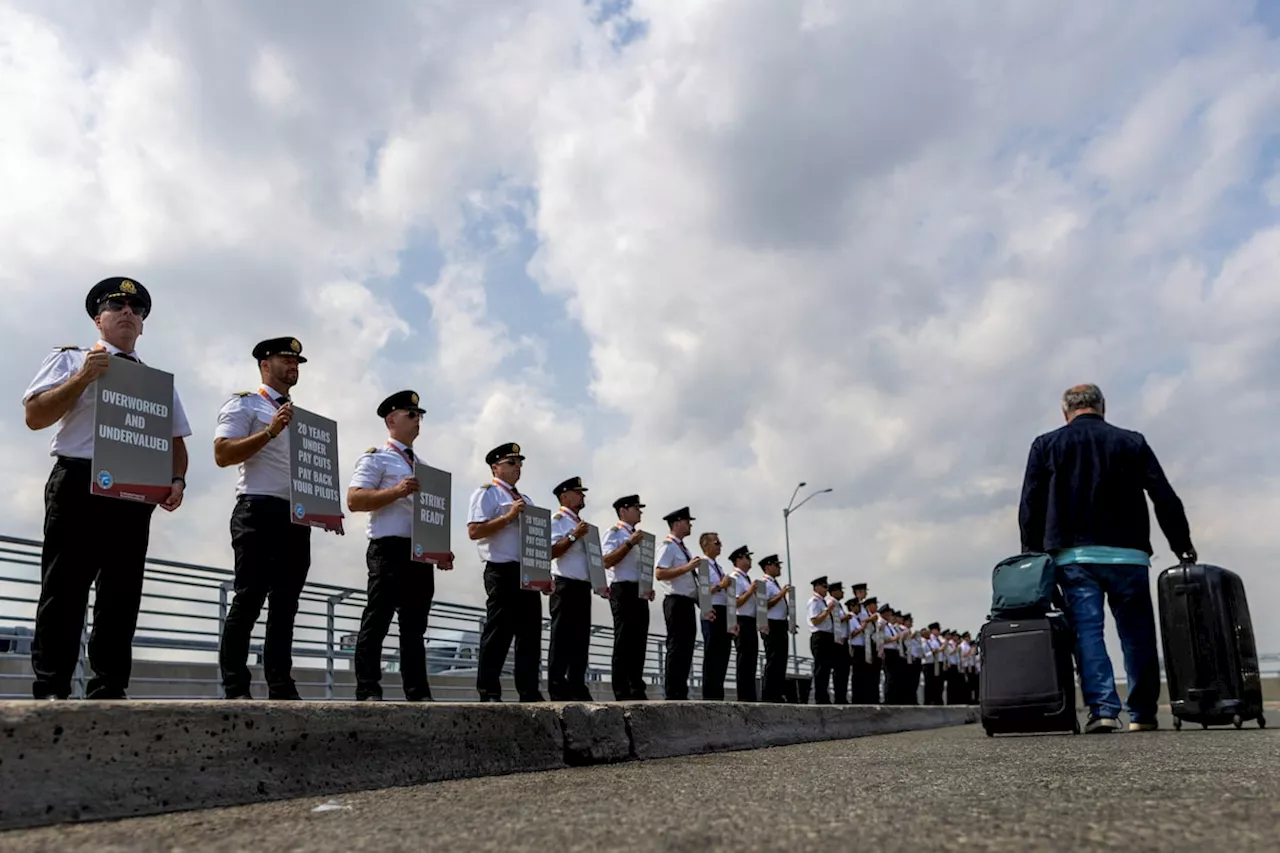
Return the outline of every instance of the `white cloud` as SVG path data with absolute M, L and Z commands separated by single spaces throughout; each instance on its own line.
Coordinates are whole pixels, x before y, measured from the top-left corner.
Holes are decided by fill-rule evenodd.
M 866 580 L 911 610 L 975 629 L 986 609 L 989 566 L 1017 546 L 1015 505 L 1028 441 L 1058 423 L 1057 394 L 1074 381 L 1100 381 L 1115 421 L 1146 431 L 1187 503 L 1200 552 L 1244 572 L 1256 601 L 1280 594 L 1262 556 L 1280 544 L 1271 526 L 1253 523 L 1280 473 L 1269 433 L 1280 412 L 1280 350 L 1274 342 L 1280 238 L 1243 198 L 1254 192 L 1276 204 L 1275 186 L 1252 186 L 1276 123 L 1280 54 L 1242 2 L 945 5 L 742 2 L 636 1 L 645 35 L 618 48 L 625 21 L 592 25 L 598 6 L 558 0 L 529 11 L 524 4 L 329 6 L 303 26 L 269 5 L 230 2 L 203 9 L 125 4 L 82 19 L 60 5 L 0 4 L 0 104 L 4 104 L 0 268 L 13 308 L 0 322 L 14 355 L 0 380 L 15 401 L 46 347 L 83 340 L 90 330 L 76 306 L 96 278 L 124 270 L 151 286 L 157 305 L 142 351 L 174 372 L 197 428 L 190 506 L 157 521 L 154 553 L 225 563 L 232 474 L 211 469 L 206 443 L 224 395 L 254 380 L 248 349 L 266 335 L 297 334 L 310 355 L 299 398 L 342 423 L 344 467 L 378 432 L 370 411 L 384 393 L 413 385 L 427 397 L 426 455 L 454 472 L 458 499 L 485 473 L 479 459 L 492 444 L 514 438 L 529 449 L 528 486 L 540 501 L 566 475 L 587 477 L 596 521 L 616 494 L 640 491 L 654 517 L 688 503 L 703 524 L 762 553 L 782 550 L 781 505 L 798 479 L 833 488 L 792 521 L 795 570 Z M 538 249 L 527 268 L 549 300 L 561 300 L 589 343 L 590 404 L 562 403 L 563 347 L 546 330 L 507 313 L 521 284 L 504 279 L 496 260 L 528 238 L 505 212 L 526 207 Z M 37 534 L 45 436 L 25 433 L 16 406 L 0 419 L 6 482 L 20 484 L 11 523 Z M 358 583 L 363 575 L 358 519 L 350 537 L 318 540 L 314 577 Z M 442 577 L 440 598 L 479 601 L 478 572 Z M 441 269 L 401 268 L 406 246 L 435 241 Z M 1280 649 L 1280 631 L 1259 620 L 1264 647 Z M 401 272 L 406 283 L 392 294 L 382 280 Z

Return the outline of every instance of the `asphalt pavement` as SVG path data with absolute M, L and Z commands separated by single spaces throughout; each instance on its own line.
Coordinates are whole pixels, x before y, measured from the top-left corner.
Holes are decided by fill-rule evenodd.
M 761 750 L 436 783 L 413 787 L 115 821 L 0 833 L 0 851 L 336 851 L 612 851 L 829 851 L 1014 852 L 1227 850 L 1237 853 L 1280 851 L 1280 733 L 1275 729 L 1170 730 L 1167 720 L 1161 732 L 1086 736 L 1016 736 L 987 739 L 978 725 Z

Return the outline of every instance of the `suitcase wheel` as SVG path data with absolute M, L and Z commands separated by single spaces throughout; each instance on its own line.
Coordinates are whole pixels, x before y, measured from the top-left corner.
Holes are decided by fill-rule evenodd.
M 1209 727 L 1208 723 L 1202 723 L 1202 730 L 1207 730 Z
M 1266 728 L 1266 721 L 1264 716 L 1260 715 L 1257 719 L 1258 727 L 1261 728 Z
M 1182 728 L 1182 722 L 1180 718 L 1175 718 L 1173 722 L 1173 726 L 1176 731 L 1180 731 Z
M 993 737 L 994 733 L 991 728 L 984 728 L 987 737 Z
M 1232 719 L 1232 723 L 1236 729 L 1241 729 L 1243 725 L 1243 720 L 1240 715 L 1235 715 Z
M 1081 727 L 1078 719 L 1073 722 L 1072 734 L 1073 736 L 1081 734 Z

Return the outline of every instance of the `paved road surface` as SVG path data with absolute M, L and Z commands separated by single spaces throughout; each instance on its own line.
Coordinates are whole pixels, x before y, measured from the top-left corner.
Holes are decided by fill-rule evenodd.
M 450 782 L 336 797 L 337 809 L 314 812 L 322 798 L 0 834 L 2 851 L 336 851 L 610 851 L 838 851 L 1002 852 L 1223 850 L 1232 853 L 1274 853 L 1280 849 L 1280 731 L 1255 728 L 1093 736 L 1010 737 L 988 740 L 977 725 L 959 728 L 719 755 Z

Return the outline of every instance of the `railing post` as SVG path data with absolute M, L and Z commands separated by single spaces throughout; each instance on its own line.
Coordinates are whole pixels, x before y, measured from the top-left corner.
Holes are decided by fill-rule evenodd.
M 664 698 L 665 696 L 665 666 L 666 644 L 664 640 L 660 639 L 656 641 L 657 658 L 657 666 L 656 683 L 661 687 Z
M 73 696 L 78 699 L 85 699 L 87 690 L 86 681 L 86 667 L 87 645 L 89 630 L 83 621 L 82 626 L 77 661 L 74 678 Z
M 325 695 L 326 700 L 332 700 L 334 696 L 335 633 L 336 627 L 336 605 L 348 597 L 352 591 L 346 590 L 328 597 L 326 603 L 326 662 Z

